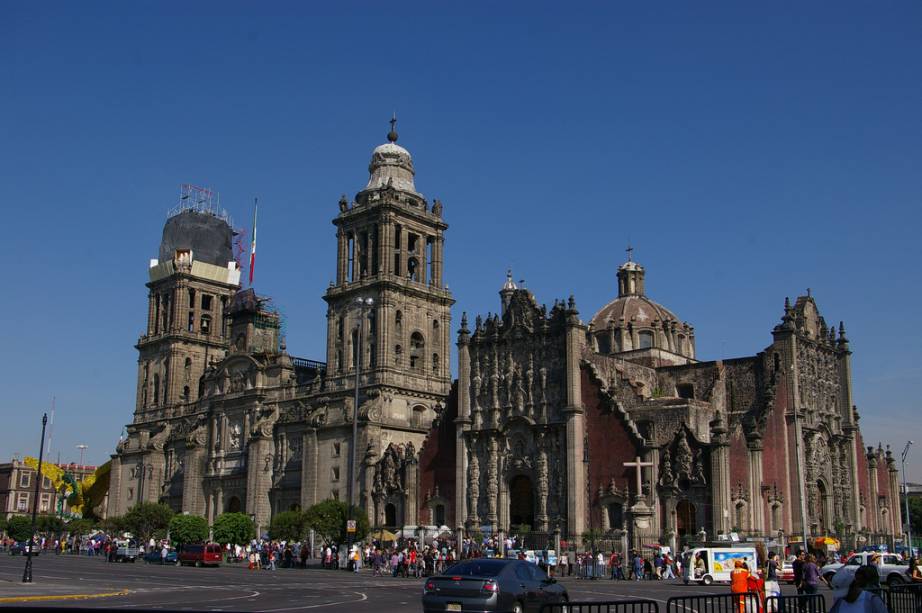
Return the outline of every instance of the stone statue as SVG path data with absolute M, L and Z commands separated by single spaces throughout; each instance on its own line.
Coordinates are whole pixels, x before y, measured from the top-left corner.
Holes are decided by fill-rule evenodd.
M 706 480 L 702 455 L 701 450 L 697 450 L 695 453 L 694 465 L 693 472 L 690 479 L 692 483 L 702 485 L 706 484 Z
M 443 207 L 442 202 L 438 199 L 435 199 L 432 206 L 432 213 L 437 216 L 441 218 Z
M 392 444 L 385 453 L 382 460 L 381 469 L 383 484 L 387 490 L 397 489 L 398 483 L 397 485 L 396 473 L 397 467 L 394 457 L 395 453 Z
M 682 429 L 677 434 L 677 440 L 675 466 L 675 478 L 686 478 L 691 479 L 692 473 L 692 460 L 693 462 L 692 452 L 687 439 L 687 433 Z
M 666 488 L 671 488 L 674 484 L 674 476 L 672 469 L 671 455 L 669 450 L 667 447 L 663 453 L 661 460 L 660 476 L 659 483 L 660 486 Z

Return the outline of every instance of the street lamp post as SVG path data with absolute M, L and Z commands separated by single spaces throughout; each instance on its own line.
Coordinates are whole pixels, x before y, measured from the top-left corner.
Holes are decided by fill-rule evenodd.
M 906 477 L 906 469 L 905 464 L 910 447 L 914 443 L 910 439 L 906 444 L 902 453 L 902 473 L 905 516 L 905 521 L 907 537 L 908 551 L 909 556 L 913 558 L 912 533 L 911 519 L 909 512 L 909 495 Z
M 374 303 L 374 299 L 358 297 L 355 302 L 360 317 L 356 342 L 354 366 L 355 370 L 354 401 L 352 423 L 352 435 L 349 458 L 348 502 L 349 508 L 347 514 L 349 520 L 353 519 L 353 508 L 355 504 L 355 497 L 358 433 L 359 404 L 360 400 L 360 381 L 362 361 L 362 343 L 365 332 L 366 309 L 372 307 Z M 348 536 L 350 545 L 354 534 L 349 531 Z
M 82 467 L 84 464 L 84 457 L 86 449 L 88 449 L 88 445 L 84 444 L 79 444 L 75 447 L 80 450 L 80 466 Z
M 39 500 L 40 486 L 42 479 L 42 466 L 44 446 L 45 432 L 48 419 L 47 412 L 42 417 L 42 426 L 40 450 L 32 512 L 30 537 L 28 549 L 26 553 L 26 562 L 22 582 L 27 583 L 32 583 L 32 557 L 35 546 L 35 533 Z

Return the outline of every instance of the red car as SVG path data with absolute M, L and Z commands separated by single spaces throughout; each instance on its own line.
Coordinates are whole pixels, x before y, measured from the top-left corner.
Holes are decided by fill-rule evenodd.
M 195 544 L 183 545 L 179 553 L 178 559 L 180 565 L 191 564 L 198 567 L 207 565 L 214 566 L 221 566 L 223 551 L 221 545 L 212 543 L 210 544 Z

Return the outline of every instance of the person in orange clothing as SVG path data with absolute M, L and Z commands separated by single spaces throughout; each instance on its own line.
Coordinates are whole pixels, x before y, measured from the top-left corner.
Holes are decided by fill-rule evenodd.
M 731 593 L 736 594 L 740 594 L 738 601 L 739 613 L 746 613 L 746 599 L 745 594 L 750 591 L 748 581 L 750 573 L 744 562 L 739 559 L 735 561 L 734 568 L 730 573 L 731 587 Z

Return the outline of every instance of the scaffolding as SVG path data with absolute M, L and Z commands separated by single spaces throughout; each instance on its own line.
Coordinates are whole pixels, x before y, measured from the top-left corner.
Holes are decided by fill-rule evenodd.
M 167 212 L 167 218 L 171 218 L 185 211 L 189 210 L 214 216 L 226 222 L 229 226 L 234 227 L 228 212 L 220 207 L 220 193 L 209 188 L 185 183 L 180 185 L 180 196 L 178 204 Z

